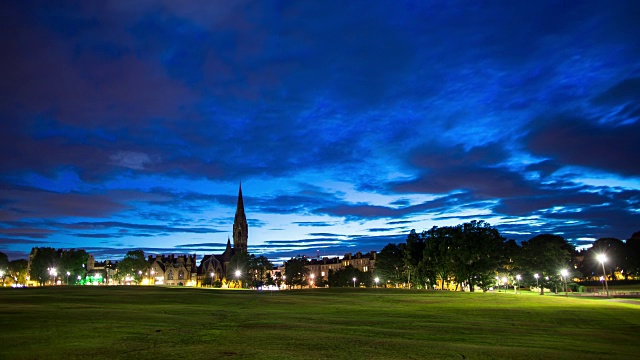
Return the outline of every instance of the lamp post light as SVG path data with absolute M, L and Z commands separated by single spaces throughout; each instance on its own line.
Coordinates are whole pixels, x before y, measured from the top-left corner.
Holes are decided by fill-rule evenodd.
M 514 293 L 517 294 L 517 289 L 519 286 L 521 278 L 521 275 L 517 274 L 519 275 L 516 275 L 516 285 L 514 287 Z
M 609 293 L 607 277 L 605 269 L 604 262 L 607 260 L 605 255 L 603 254 L 598 254 L 597 256 L 597 260 L 602 264 L 603 274 L 604 279 L 606 288 L 606 292 L 608 298 L 609 297 Z
M 210 273 L 211 279 L 211 287 L 213 287 L 214 277 L 215 276 L 214 272 L 212 272 Z
M 507 287 L 508 281 L 507 277 L 502 277 L 502 281 L 505 287 L 505 293 L 507 293 Z
M 150 273 L 151 275 L 151 277 L 153 281 L 153 285 L 155 285 L 155 275 L 154 277 L 155 272 L 154 269 L 151 269 Z
M 534 274 L 534 278 L 536 279 L 536 288 L 540 287 L 539 286 L 538 280 L 539 278 L 539 274 L 535 273 L 537 274 Z
M 56 275 L 57 277 L 57 272 L 55 268 L 51 268 L 49 272 L 50 274 L 53 278 L 53 285 L 55 285 Z
M 356 286 L 355 287 L 356 278 L 355 277 L 352 279 L 354 284 L 354 289 Z
M 79 274 L 77 277 L 78 282 L 82 281 L 81 280 L 81 276 Z
M 566 269 L 562 269 L 564 270 L 561 270 L 561 276 L 563 277 L 564 281 L 564 286 L 565 296 L 568 296 L 567 281 L 568 272 Z
M 377 276 L 374 280 L 376 285 L 376 289 L 378 286 L 379 279 Z
M 310 279 L 311 279 L 310 283 L 310 287 L 312 287 L 314 283 L 315 274 L 314 276 L 313 272 L 311 275 L 310 273 Z
M 66 285 L 68 285 L 68 280 L 70 273 L 68 270 L 66 273 Z
M 235 273 L 236 278 L 239 282 L 240 281 L 239 279 L 241 275 L 241 271 L 240 270 L 236 270 Z

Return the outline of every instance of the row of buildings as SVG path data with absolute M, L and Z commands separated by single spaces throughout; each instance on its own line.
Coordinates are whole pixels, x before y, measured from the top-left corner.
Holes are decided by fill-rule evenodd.
M 197 265 L 196 255 L 148 255 L 148 269 L 140 270 L 137 274 L 134 268 L 130 274 L 118 274 L 117 262 L 107 260 L 101 262 L 95 261 L 94 257 L 90 255 L 87 265 L 87 269 L 91 281 L 107 284 L 122 284 L 139 283 L 153 285 L 199 286 L 214 283 L 212 281 L 233 278 L 228 265 L 234 255 L 240 252 L 247 252 L 248 234 L 248 226 L 245 213 L 241 186 L 240 184 L 233 226 L 233 247 L 229 238 L 225 250 L 222 254 L 213 254 L 205 255 Z M 363 272 L 369 272 L 375 266 L 376 252 L 353 254 L 346 254 L 342 257 L 311 259 L 307 267 L 309 274 L 319 280 L 327 280 L 330 271 L 336 271 L 351 266 Z M 276 267 L 270 272 L 270 276 L 275 280 L 282 271 L 282 267 Z

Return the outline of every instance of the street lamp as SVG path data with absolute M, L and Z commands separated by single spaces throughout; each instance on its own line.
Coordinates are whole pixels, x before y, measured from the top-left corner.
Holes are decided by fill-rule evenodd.
M 374 280 L 376 285 L 376 289 L 378 286 L 379 279 L 377 276 Z
M 310 280 L 311 278 L 310 285 L 311 286 L 313 286 L 315 276 L 312 272 L 312 274 L 310 274 Z
M 603 254 L 599 254 L 597 255 L 597 259 L 602 265 L 604 281 L 605 280 L 606 291 L 607 297 L 609 297 L 609 293 L 607 277 L 604 265 L 604 262 L 607 260 L 605 255 Z
M 57 272 L 55 268 L 51 268 L 49 272 L 50 274 L 53 278 L 53 285 L 55 285 L 55 281 L 57 274 Z
M 153 285 L 155 285 L 155 275 L 154 277 L 155 271 L 152 269 L 151 268 L 150 275 L 151 273 L 151 277 L 153 280 Z
M 235 273 L 235 275 L 239 282 L 240 274 L 241 276 L 241 272 L 240 270 L 236 270 Z
M 534 277 L 536 280 L 536 288 L 540 287 L 539 286 L 538 282 L 539 276 L 540 275 L 536 273 L 535 275 L 534 273 Z
M 508 289 L 507 286 L 508 281 L 507 277 L 503 277 L 502 280 L 503 283 L 505 287 L 505 292 L 506 294 Z
M 565 296 L 568 296 L 567 281 L 568 271 L 566 269 L 562 269 L 564 270 L 561 270 L 561 274 L 564 279 L 564 284 Z
M 66 273 L 66 285 L 68 285 L 68 280 L 70 273 L 68 270 Z
M 518 274 L 517 276 L 516 274 L 516 281 L 517 279 L 516 284 L 518 285 L 514 286 L 514 293 L 517 294 L 517 286 L 518 288 L 520 283 L 521 277 L 522 276 Z
M 213 287 L 214 275 L 215 275 L 214 272 L 212 272 L 210 273 L 211 279 L 211 287 Z
M 356 286 L 355 287 L 356 278 L 355 277 L 352 279 L 354 284 L 354 289 Z

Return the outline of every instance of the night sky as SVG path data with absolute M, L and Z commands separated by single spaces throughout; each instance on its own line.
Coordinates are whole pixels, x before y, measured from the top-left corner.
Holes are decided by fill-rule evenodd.
M 347 252 L 379 250 L 390 242 L 403 242 L 409 232 L 483 219 L 498 228 L 504 237 L 522 241 L 541 233 L 556 233 L 582 247 L 601 237 L 629 238 L 640 225 L 640 1 L 511 1 L 492 5 L 474 1 L 139 1 L 77 2 L 2 1 L 0 5 L 0 247 L 11 259 L 25 258 L 32 247 L 83 248 L 100 259 L 120 259 L 128 250 L 142 249 L 147 253 L 221 253 L 230 235 L 240 181 L 249 225 L 249 251 L 276 260 L 296 255 L 342 255 Z

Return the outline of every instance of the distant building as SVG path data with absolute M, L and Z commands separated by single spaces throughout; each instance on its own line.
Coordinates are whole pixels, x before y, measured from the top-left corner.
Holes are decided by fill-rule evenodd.
M 149 256 L 149 260 L 150 264 L 149 273 L 151 281 L 149 285 L 162 285 L 195 286 L 197 282 L 197 276 L 196 255 L 182 255 L 176 256 L 172 254 L 167 256 Z
M 233 227 L 233 247 L 231 247 L 231 242 L 228 238 L 226 249 L 222 254 L 210 254 L 203 257 L 197 270 L 197 279 L 199 284 L 209 283 L 214 281 L 232 277 L 228 265 L 235 254 L 243 252 L 246 253 L 248 246 L 248 225 L 244 209 L 242 189 L 240 184 L 238 195 L 237 204 Z

